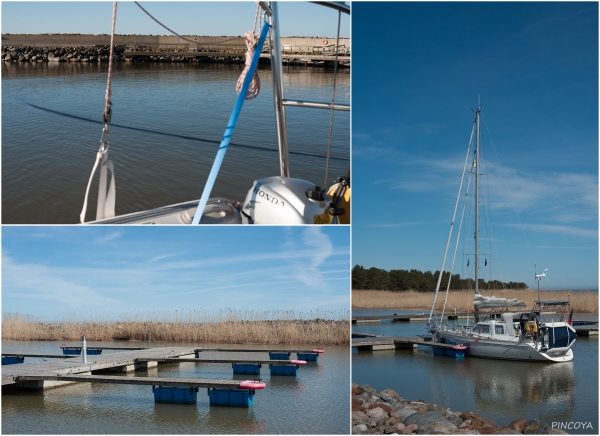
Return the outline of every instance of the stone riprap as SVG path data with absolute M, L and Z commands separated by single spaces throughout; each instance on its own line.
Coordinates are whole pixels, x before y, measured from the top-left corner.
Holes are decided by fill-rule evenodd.
M 536 419 L 519 419 L 503 426 L 497 424 L 493 421 L 471 412 L 456 412 L 442 406 L 425 402 L 421 400 L 409 401 L 399 396 L 397 392 L 388 389 L 380 392 L 368 385 L 360 385 L 352 383 L 352 434 L 469 434 L 473 435 L 486 434 L 568 434 L 561 430 L 552 429 L 545 423 Z
M 2 47 L 1 57 L 2 61 L 17 62 L 108 62 L 110 53 L 109 46 L 96 46 L 90 47 L 80 46 L 43 47 L 8 45 Z M 146 55 L 127 58 L 123 55 L 124 49 L 117 47 L 113 52 L 113 61 L 169 62 L 210 62 L 243 63 L 245 54 L 241 52 L 239 57 L 219 56 L 219 50 L 211 50 L 216 56 L 192 57 L 179 55 L 176 53 L 186 51 L 181 49 L 156 49 L 146 48 L 137 50 L 149 53 Z M 154 55 L 156 51 L 169 52 L 169 55 Z

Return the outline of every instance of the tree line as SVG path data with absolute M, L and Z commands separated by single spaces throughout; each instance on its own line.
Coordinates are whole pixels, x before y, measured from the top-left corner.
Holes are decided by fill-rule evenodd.
M 423 272 L 415 269 L 407 270 L 392 270 L 388 271 L 373 267 L 366 269 L 360 265 L 355 265 L 352 271 L 352 289 L 359 290 L 371 290 L 404 291 L 412 290 L 420 292 L 434 292 L 440 274 L 439 270 L 434 273 L 427 271 Z M 491 290 L 494 289 L 526 289 L 527 285 L 522 282 L 503 282 L 496 280 L 485 281 L 484 279 L 479 279 L 479 289 Z M 455 290 L 474 289 L 475 280 L 471 278 L 461 278 L 459 274 L 452 274 L 450 284 L 450 290 Z M 450 272 L 444 272 L 441 281 L 440 290 L 446 290 L 450 276 Z

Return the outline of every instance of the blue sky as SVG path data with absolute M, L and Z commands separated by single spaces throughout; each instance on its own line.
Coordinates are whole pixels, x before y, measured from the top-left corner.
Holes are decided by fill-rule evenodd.
M 6 2 L 2 1 L 2 33 L 22 34 L 49 33 L 111 34 L 112 2 Z M 253 27 L 255 15 L 256 5 L 254 1 L 234 2 L 169 2 L 139 1 L 141 5 L 158 20 L 178 33 L 184 35 L 217 36 L 229 36 L 242 35 Z M 306 2 L 281 2 L 279 12 L 282 36 L 302 36 L 335 37 L 337 30 L 338 11 Z M 139 34 L 166 35 L 170 34 L 151 19 L 136 5 L 131 1 L 118 2 L 116 28 L 116 34 Z M 350 20 L 348 14 L 342 14 L 340 37 L 348 37 L 350 33 Z
M 361 3 L 353 3 L 353 252 L 352 263 L 369 267 L 439 271 L 461 173 L 479 94 L 485 123 L 482 129 L 483 146 L 487 149 L 491 223 L 504 272 L 503 279 L 535 285 L 533 264 L 550 269 L 541 289 L 563 289 L 598 288 L 598 2 L 533 2 Z M 515 207 L 525 232 L 524 238 Z
M 118 315 L 133 312 L 189 310 L 249 309 L 254 311 L 291 310 L 308 314 L 310 310 L 345 311 L 349 310 L 350 288 L 349 267 L 350 263 L 349 228 L 345 226 L 317 227 L 264 227 L 260 226 L 168 227 L 155 226 L 139 227 L 4 226 L 2 230 L 2 311 L 27 313 L 49 320 L 62 314 L 103 313 Z

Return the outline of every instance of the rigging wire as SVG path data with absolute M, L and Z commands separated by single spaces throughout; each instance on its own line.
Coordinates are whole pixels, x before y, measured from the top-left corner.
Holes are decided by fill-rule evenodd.
M 153 16 L 136 1 L 133 2 L 153 20 L 162 27 L 180 38 L 191 43 L 198 44 L 198 41 L 194 41 L 187 38 L 181 35 L 173 30 L 169 28 L 158 20 Z M 227 39 L 219 41 L 211 42 L 211 44 L 220 44 L 222 43 L 240 39 L 240 37 L 235 37 L 233 38 Z
M 488 133 L 492 147 L 494 151 L 498 164 L 502 170 L 502 174 L 504 179 L 504 183 L 508 190 L 512 205 L 519 222 L 520 227 L 524 236 L 526 243 L 532 262 L 535 263 L 530 244 L 529 244 L 523 225 L 521 221 L 520 216 L 516 208 L 515 204 L 509 184 L 507 183 L 506 172 L 501 164 L 495 147 L 486 121 L 484 116 L 484 124 Z
M 338 25 L 337 32 L 335 53 L 334 74 L 331 109 L 330 112 L 330 120 L 328 141 L 327 154 L 326 167 L 324 185 L 322 186 L 327 187 L 327 182 L 330 152 L 332 135 L 333 118 L 334 114 L 334 108 L 336 89 L 336 83 L 338 67 L 338 61 L 339 41 L 341 18 L 341 11 L 338 11 Z
M 166 136 L 206 143 L 220 144 L 220 141 L 197 137 L 177 134 L 146 129 L 122 125 L 111 123 L 111 127 L 115 128 L 119 128 L 147 133 Z M 61 116 L 98 124 L 103 124 L 103 122 L 47 108 L 24 101 L 24 103 L 34 108 Z M 276 152 L 279 150 L 266 147 L 255 146 L 251 145 L 231 142 L 229 146 L 272 152 Z M 328 157 L 326 155 L 312 154 L 311 153 L 297 152 L 290 151 L 289 154 L 307 157 L 314 157 L 323 159 Z M 348 161 L 351 159 L 335 156 L 331 156 L 330 159 L 342 161 Z

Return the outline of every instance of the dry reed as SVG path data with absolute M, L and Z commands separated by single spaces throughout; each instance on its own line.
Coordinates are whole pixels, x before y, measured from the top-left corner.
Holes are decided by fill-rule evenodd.
M 433 293 L 422 293 L 413 291 L 397 292 L 373 290 L 352 290 L 352 307 L 368 309 L 396 309 L 429 310 L 433 301 Z M 541 300 L 553 300 L 570 299 L 572 307 L 575 313 L 598 313 L 598 291 L 540 291 Z M 450 291 L 446 310 L 454 310 L 455 307 L 458 312 L 473 311 L 473 290 L 463 290 L 459 291 Z M 523 290 L 499 290 L 493 292 L 494 296 L 504 298 L 516 298 L 524 302 L 527 308 L 532 308 L 534 300 L 538 300 L 537 290 L 527 289 Z M 442 310 L 445 294 L 440 293 L 436 303 L 436 310 Z M 492 294 L 482 290 L 481 294 L 488 296 Z
M 172 312 L 134 312 L 121 317 L 119 321 L 108 320 L 109 315 L 86 314 L 82 317 L 74 314 L 62 315 L 59 319 L 49 323 L 42 322 L 34 316 L 17 313 L 4 313 L 2 323 L 2 340 L 20 340 L 77 341 L 84 335 L 88 341 L 110 341 L 127 340 L 184 343 L 259 344 L 271 345 L 280 344 L 289 344 L 348 345 L 350 341 L 350 331 L 349 310 L 331 311 L 312 311 L 307 314 L 290 311 L 248 311 L 224 310 L 216 312 L 184 310 Z

